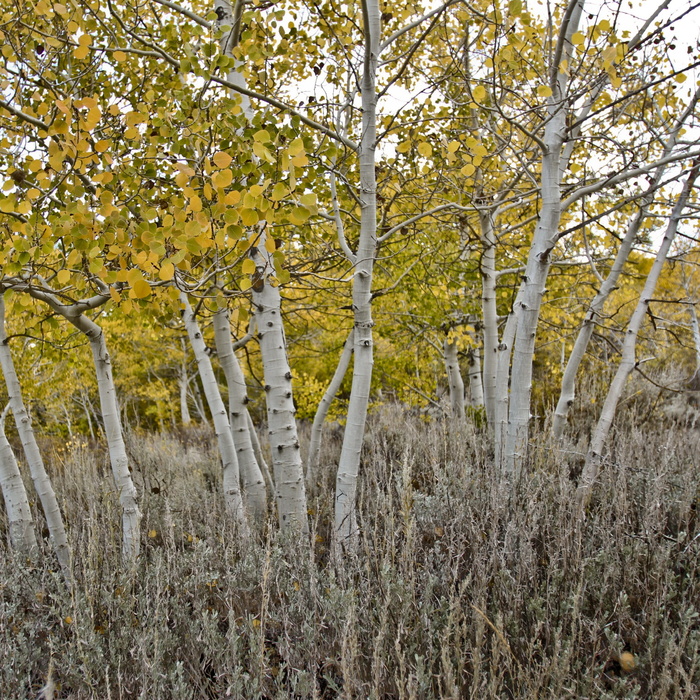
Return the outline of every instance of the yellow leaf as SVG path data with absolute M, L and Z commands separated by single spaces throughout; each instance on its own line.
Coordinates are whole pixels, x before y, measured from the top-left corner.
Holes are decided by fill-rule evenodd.
M 549 97 L 552 95 L 552 91 L 551 87 L 543 85 L 539 85 L 537 89 L 537 93 L 540 97 L 545 98 Z
M 102 153 L 108 150 L 111 144 L 110 140 L 102 139 L 95 142 L 94 146 L 94 150 L 98 153 Z
M 304 143 L 302 138 L 297 138 L 290 143 L 288 149 L 288 154 L 291 156 L 297 156 L 302 154 L 305 152 Z
M 476 169 L 474 165 L 472 163 L 468 163 L 460 170 L 461 174 L 465 176 L 469 176 L 473 175 Z
M 584 43 L 585 39 L 585 35 L 581 32 L 577 32 L 572 35 L 571 40 L 572 44 L 576 45 L 580 45 Z
M 250 258 L 246 258 L 242 264 L 242 274 L 253 274 L 256 270 L 256 266 L 254 261 Z
M 70 281 L 71 277 L 71 273 L 69 270 L 63 269 L 57 273 L 56 278 L 60 285 L 65 285 Z
M 233 174 L 231 170 L 227 169 L 215 172 L 212 176 L 212 183 L 214 187 L 219 188 L 224 188 L 230 185 L 233 178 Z
M 284 198 L 288 193 L 288 189 L 284 183 L 277 183 L 274 187 L 270 196 L 271 201 L 278 201 Z
M 483 101 L 486 95 L 486 90 L 484 86 L 478 85 L 472 92 L 473 97 L 475 101 L 479 102 L 479 103 Z
M 81 46 L 90 46 L 93 42 L 92 36 L 91 36 L 87 34 L 84 34 L 79 37 L 78 42 Z
M 81 45 L 73 51 L 73 55 L 76 59 L 81 60 L 85 59 L 89 53 L 89 47 L 85 45 Z
M 68 625 L 72 624 L 73 623 L 73 619 L 71 616 L 67 616 L 64 618 L 64 622 Z
M 254 209 L 244 208 L 240 210 L 240 214 L 242 223 L 246 226 L 252 226 L 258 222 L 259 218 L 257 213 Z
M 164 281 L 168 281 L 173 279 L 175 270 L 174 265 L 170 262 L 163 263 L 159 272 L 159 278 Z
M 420 155 L 426 157 L 430 157 L 433 151 L 432 147 L 429 143 L 424 141 L 418 144 L 417 149 Z
M 155 529 L 152 529 L 148 531 L 148 537 L 152 539 L 156 538 L 158 533 L 157 532 Z
M 460 147 L 461 144 L 457 141 L 454 140 L 447 144 L 448 152 L 450 153 L 454 153 L 458 151 Z
M 249 190 L 250 194 L 254 197 L 258 197 L 261 195 L 265 188 L 263 186 L 259 185 L 255 185 L 251 186 Z
M 265 241 L 265 249 L 270 253 L 274 253 L 276 250 L 276 246 L 275 242 L 273 238 L 268 237 Z
M 410 140 L 406 140 L 398 145 L 396 149 L 398 153 L 406 153 L 410 150 L 412 143 Z
M 114 59 L 118 62 L 122 62 L 126 60 L 127 56 L 126 52 L 120 51 L 115 51 L 113 54 Z
M 147 297 L 151 294 L 151 286 L 146 280 L 142 279 L 136 282 L 132 287 L 130 295 L 133 298 L 141 299 Z
M 680 73 L 674 76 L 674 80 L 678 83 L 682 83 L 686 81 L 687 77 L 685 74 Z
M 213 155 L 212 160 L 216 166 L 223 169 L 228 167 L 232 161 L 232 157 L 228 154 L 224 152 L 220 151 Z
M 228 193 L 227 193 L 223 201 L 228 205 L 232 206 L 239 203 L 241 199 L 241 195 L 240 191 L 234 190 Z
M 258 130 L 253 136 L 254 141 L 262 143 L 268 143 L 271 139 L 269 132 L 266 130 Z
M 189 206 L 191 211 L 196 213 L 202 210 L 202 200 L 197 196 L 195 195 L 190 198 Z

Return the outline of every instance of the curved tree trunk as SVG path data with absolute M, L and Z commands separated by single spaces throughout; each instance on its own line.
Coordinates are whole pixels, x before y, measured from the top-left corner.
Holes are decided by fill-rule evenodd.
M 312 426 L 306 477 L 307 490 L 311 492 L 315 487 L 315 481 L 320 462 L 323 426 L 330 407 L 339 389 L 346 374 L 353 354 L 354 344 L 354 331 L 351 331 L 345 343 L 337 366 L 333 376 L 318 406 Z
M 0 417 L 0 484 L 6 508 L 10 541 L 12 549 L 33 560 L 37 556 L 38 548 L 30 506 L 27 494 L 14 453 L 5 433 L 4 426 L 8 405 Z
M 4 299 L 0 293 L 0 359 L 9 397 L 9 401 L 34 485 L 42 507 L 56 556 L 65 575 L 70 573 L 70 552 L 63 519 L 51 482 L 46 470 L 34 433 L 30 417 L 23 402 L 20 385 L 8 343 L 5 327 L 5 312 Z
M 223 477 L 224 497 L 227 508 L 240 529 L 241 534 L 244 538 L 248 536 L 249 530 L 241 493 L 238 461 L 226 408 L 222 399 L 206 346 L 186 293 L 182 290 L 179 297 L 184 308 L 183 320 L 197 364 L 206 400 L 211 413 L 223 468 Z
M 581 507 L 585 507 L 589 502 L 602 459 L 603 448 L 611 427 L 618 404 L 628 378 L 636 365 L 636 344 L 638 335 L 663 268 L 671 245 L 675 237 L 682 214 L 698 174 L 699 164 L 695 163 L 688 177 L 673 211 L 665 234 L 644 286 L 637 305 L 628 324 L 623 345 L 620 364 L 609 390 L 591 441 L 579 486 L 577 490 L 577 501 Z
M 254 453 L 249 429 L 247 405 L 248 401 L 247 390 L 244 376 L 237 358 L 234 352 L 231 337 L 229 314 L 227 309 L 223 309 L 214 314 L 213 321 L 217 354 L 227 382 L 229 398 L 229 420 L 236 450 L 244 498 L 249 512 L 259 527 L 264 523 L 267 515 L 267 493 L 264 479 Z

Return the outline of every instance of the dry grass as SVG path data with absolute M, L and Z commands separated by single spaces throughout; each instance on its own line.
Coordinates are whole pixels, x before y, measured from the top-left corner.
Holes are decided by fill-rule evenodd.
M 528 476 L 511 493 L 494 478 L 485 438 L 470 426 L 457 430 L 442 422 L 426 423 L 389 406 L 373 417 L 366 441 L 359 509 L 363 535 L 359 552 L 340 567 L 329 555 L 333 475 L 330 467 L 322 472 L 319 496 L 312 506 L 312 547 L 284 541 L 273 527 L 258 541 L 242 549 L 225 517 L 219 492 L 218 460 L 209 435 L 194 432 L 176 436 L 131 436 L 130 447 L 143 493 L 144 553 L 133 574 L 120 567 L 118 507 L 103 448 L 77 445 L 47 455 L 68 523 L 74 552 L 72 592 L 64 588 L 48 550 L 39 566 L 27 567 L 3 550 L 0 600 L 0 687 L 6 700 L 37 697 L 52 664 L 55 698 L 419 698 L 696 698 L 700 696 L 700 555 L 698 433 L 645 423 L 643 432 L 621 422 L 595 499 L 584 521 L 573 513 L 571 476 L 580 466 L 574 450 L 558 453 L 543 435 L 535 435 Z M 325 463 L 334 463 L 338 446 L 332 438 L 326 444 Z

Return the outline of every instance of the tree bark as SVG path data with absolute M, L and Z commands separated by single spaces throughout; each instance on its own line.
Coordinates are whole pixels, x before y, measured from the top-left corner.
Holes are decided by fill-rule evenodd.
M 36 558 L 38 551 L 38 545 L 35 533 L 30 506 L 27 494 L 14 453 L 5 433 L 4 426 L 9 403 L 0 417 L 0 483 L 6 508 L 10 541 L 11 546 L 15 551 L 32 560 Z
M 359 147 L 361 224 L 353 282 L 352 302 L 354 315 L 354 356 L 352 385 L 345 431 L 336 481 L 335 526 L 336 541 L 351 550 L 356 544 L 358 529 L 355 514 L 357 483 L 368 408 L 373 366 L 373 349 L 371 301 L 372 297 L 372 277 L 377 245 L 377 217 L 375 157 L 376 141 L 376 109 L 377 105 L 376 82 L 377 65 L 380 47 L 381 13 L 378 0 L 363 0 L 364 59 L 361 86 L 362 114 L 362 135 Z
M 464 421 L 465 417 L 465 389 L 459 365 L 457 344 L 445 338 L 443 345 L 443 349 L 444 361 L 448 378 L 451 413 L 453 419 L 459 421 Z
M 186 292 L 180 291 L 180 300 L 183 306 L 183 320 L 197 364 L 205 397 L 211 413 L 223 468 L 223 477 L 224 497 L 227 508 L 240 530 L 240 534 L 245 538 L 250 535 L 241 492 L 238 461 L 226 408 L 222 399 L 206 346 Z
M 653 264 L 648 275 L 637 305 L 628 324 L 623 345 L 621 359 L 616 374 L 610 387 L 591 441 L 579 486 L 577 490 L 577 501 L 582 509 L 589 503 L 602 459 L 603 448 L 611 428 L 618 403 L 628 378 L 636 365 L 636 345 L 638 334 L 648 310 L 671 245 L 675 237 L 685 206 L 698 174 L 700 162 L 694 163 L 671 215 L 666 231 Z
M 549 99 L 548 118 L 544 131 L 541 182 L 542 201 L 540 215 L 529 254 L 522 286 L 523 294 L 516 312 L 517 322 L 513 353 L 509 407 L 509 422 L 506 440 L 505 469 L 508 475 L 516 477 L 524 465 L 528 444 L 533 360 L 537 327 L 551 261 L 551 253 L 556 243 L 561 213 L 561 156 L 563 144 L 567 133 L 566 120 L 568 100 L 566 93 L 568 76 L 556 66 L 550 66 L 552 95 Z M 571 0 L 565 12 L 556 53 L 566 60 L 572 47 L 571 37 L 577 30 L 583 7 L 583 0 Z
M 5 379 L 10 404 L 36 492 L 39 498 L 56 555 L 65 576 L 69 576 L 70 568 L 70 551 L 62 515 L 49 477 L 46 470 L 34 433 L 31 420 L 23 401 L 21 390 L 8 342 L 5 326 L 5 310 L 4 299 L 0 293 L 0 362 Z
M 233 348 L 228 309 L 221 309 L 214 315 L 213 322 L 217 354 L 227 382 L 229 398 L 229 419 L 237 456 L 244 497 L 248 510 L 259 528 L 264 523 L 267 515 L 267 493 L 264 479 L 254 453 L 249 429 L 247 405 L 248 401 L 247 390 L 244 376 Z
M 480 351 L 478 347 L 473 347 L 469 353 L 469 370 L 468 374 L 470 393 L 470 405 L 474 408 L 480 408 L 485 406 L 484 394 L 482 380 L 482 372 Z
M 308 533 L 307 505 L 301 451 L 297 431 L 291 379 L 292 375 L 288 361 L 281 315 L 281 300 L 278 286 L 273 288 L 269 278 L 274 270 L 271 258 L 265 247 L 265 237 L 262 233 L 255 255 L 256 269 L 256 282 L 253 287 L 253 300 L 263 365 L 268 425 L 275 485 L 275 500 L 279 522 L 282 530 Z
M 496 241 L 494 233 L 492 213 L 481 211 L 479 215 L 482 248 L 481 267 L 482 289 L 483 347 L 483 403 L 486 409 L 487 421 L 490 430 L 494 434 L 494 429 L 496 417 L 496 394 L 498 355 L 498 321 L 496 291 L 497 276 L 496 265 Z
M 306 476 L 307 491 L 311 492 L 315 489 L 317 473 L 320 466 L 320 461 L 323 427 L 327 414 L 347 372 L 354 349 L 354 331 L 351 331 L 345 343 L 337 366 L 333 376 L 318 406 L 312 426 Z
M 183 337 L 181 341 L 183 356 L 181 364 L 178 373 L 178 379 L 181 419 L 181 423 L 186 426 L 191 423 L 191 418 L 188 406 L 188 390 L 189 380 L 187 370 L 187 363 L 186 344 Z

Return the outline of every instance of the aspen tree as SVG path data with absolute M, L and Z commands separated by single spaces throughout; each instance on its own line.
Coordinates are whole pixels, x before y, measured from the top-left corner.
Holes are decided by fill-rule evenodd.
M 603 457 L 603 448 L 611 428 L 617 407 L 628 378 L 636 366 L 636 349 L 637 339 L 642 323 L 648 312 L 649 306 L 677 231 L 700 169 L 700 159 L 693 164 L 672 212 L 668 225 L 634 311 L 625 332 L 620 363 L 609 389 L 599 418 L 592 436 L 580 482 L 576 494 L 579 505 L 583 508 L 589 503 Z
M 0 416 L 0 489 L 3 495 L 7 515 L 10 543 L 13 549 L 31 559 L 35 558 L 38 551 L 38 544 L 36 538 L 29 500 L 13 450 L 5 434 L 5 418 L 9 408 L 9 403 Z
M 63 519 L 58 502 L 35 437 L 31 419 L 23 401 L 20 384 L 15 368 L 5 328 L 5 304 L 4 295 L 0 291 L 0 360 L 9 398 L 9 405 L 12 411 L 33 482 L 43 510 L 52 543 L 59 563 L 65 575 L 70 573 L 70 551 Z M 13 502 L 19 503 L 18 508 L 23 511 L 17 478 L 13 465 L 14 455 L 8 442 L 3 448 L 4 460 L 4 469 L 9 471 L 15 487 Z M 26 534 L 22 538 L 33 537 L 33 531 L 31 536 Z

